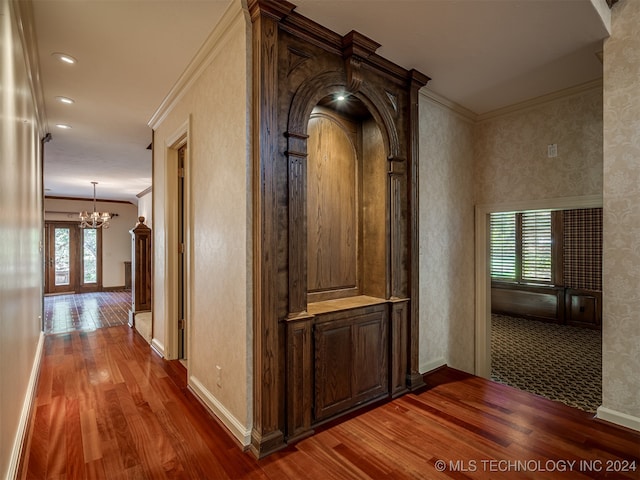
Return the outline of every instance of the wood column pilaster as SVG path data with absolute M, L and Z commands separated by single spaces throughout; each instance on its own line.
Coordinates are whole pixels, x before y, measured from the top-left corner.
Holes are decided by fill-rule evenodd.
M 424 386 L 424 381 L 419 369 L 419 236 L 419 89 L 427 84 L 430 78 L 416 70 L 409 71 L 410 78 L 409 95 L 409 145 L 408 158 L 410 179 L 408 184 L 409 206 L 410 240 L 410 262 L 411 266 L 410 281 L 410 293 L 411 303 L 408 338 L 409 367 L 407 377 L 407 385 L 411 391 Z
M 252 22 L 253 44 L 253 61 L 252 162 L 254 223 L 253 228 L 254 272 L 254 363 L 253 376 L 254 382 L 253 423 L 251 449 L 255 456 L 260 458 L 284 446 L 284 422 L 281 405 L 282 375 L 279 363 L 280 353 L 280 341 L 278 333 L 277 294 L 277 204 L 276 161 L 278 153 L 278 138 L 273 134 L 278 128 L 278 22 L 293 10 L 294 6 L 286 2 L 250 0 L 248 5 Z

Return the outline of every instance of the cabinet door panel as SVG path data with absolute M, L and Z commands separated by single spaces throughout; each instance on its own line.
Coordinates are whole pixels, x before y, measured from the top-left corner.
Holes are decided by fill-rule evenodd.
M 359 399 L 365 401 L 368 397 L 377 395 L 386 391 L 387 377 L 387 365 L 385 321 L 382 315 L 375 314 L 366 316 L 353 325 L 354 335 L 354 348 L 353 361 L 354 383 L 353 387 L 356 403 Z
M 332 415 L 349 406 L 352 396 L 351 384 L 352 370 L 351 352 L 352 348 L 352 328 L 347 322 L 338 322 L 337 326 L 331 323 L 324 324 L 316 328 L 316 356 L 315 360 L 316 368 L 316 418 L 321 419 Z
M 367 401 L 382 397 L 388 393 L 388 343 L 386 306 L 372 310 L 345 312 L 325 316 L 322 322 L 315 324 L 315 355 L 315 399 L 314 422 L 326 419 Z

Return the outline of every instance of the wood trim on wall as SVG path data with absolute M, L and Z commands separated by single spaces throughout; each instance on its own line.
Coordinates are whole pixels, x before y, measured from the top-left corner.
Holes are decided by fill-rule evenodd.
M 277 300 L 277 286 L 278 282 L 277 259 L 278 255 L 276 159 L 278 148 L 276 136 L 269 133 L 278 131 L 278 21 L 293 10 L 292 4 L 251 0 L 248 5 L 252 20 L 253 64 L 252 136 L 253 142 L 253 224 L 254 292 L 253 300 L 254 312 L 253 330 L 254 352 L 253 424 L 250 450 L 259 458 L 285 446 L 280 420 L 280 399 L 284 390 L 279 354 Z

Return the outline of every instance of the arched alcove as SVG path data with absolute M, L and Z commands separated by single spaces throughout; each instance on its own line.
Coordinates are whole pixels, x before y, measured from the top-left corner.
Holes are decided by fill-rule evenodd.
M 364 105 L 357 98 L 343 94 L 338 101 L 334 95 L 323 98 L 312 111 L 308 122 L 306 192 L 307 254 L 307 303 L 363 295 L 386 299 L 386 243 L 387 223 L 386 219 L 387 199 L 386 187 L 387 167 L 386 153 L 382 134 L 377 124 Z

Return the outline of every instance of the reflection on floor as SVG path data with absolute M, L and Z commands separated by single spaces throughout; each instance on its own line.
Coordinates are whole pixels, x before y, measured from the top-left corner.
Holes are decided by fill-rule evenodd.
M 131 290 L 125 291 L 103 292 L 77 294 L 48 296 L 44 297 L 44 310 L 45 314 L 44 333 L 58 333 L 74 331 L 90 331 L 100 328 L 127 324 L 129 312 L 131 305 Z

